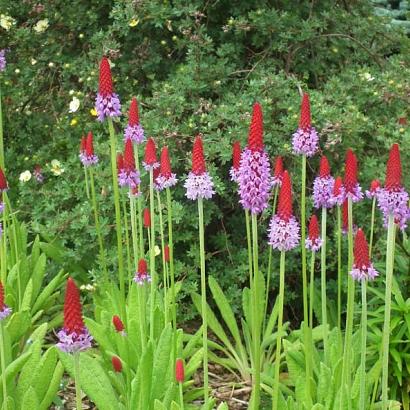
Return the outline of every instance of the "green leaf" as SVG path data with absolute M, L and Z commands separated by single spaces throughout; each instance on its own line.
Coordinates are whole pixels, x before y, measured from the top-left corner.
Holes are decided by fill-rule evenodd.
M 31 300 L 32 302 L 33 287 L 33 283 L 32 279 L 30 279 L 25 290 L 21 305 L 21 309 L 19 310 L 26 311 L 24 310 L 30 311 L 32 305 Z
M 21 410 L 29 410 L 38 409 L 39 407 L 39 401 L 37 395 L 35 391 L 32 387 L 29 387 L 25 392 L 23 397 L 21 406 Z
M 20 311 L 13 314 L 6 325 L 6 329 L 10 337 L 11 342 L 13 343 L 21 339 L 22 337 L 28 330 L 31 325 L 31 317 L 29 312 L 27 310 L 23 311 Z
M 136 403 L 150 403 L 152 378 L 153 352 L 152 344 L 150 341 L 144 352 L 138 368 L 136 379 L 136 383 L 137 395 L 138 399 L 137 399 Z
M 47 284 L 47 285 L 40 294 L 34 304 L 32 311 L 34 313 L 41 309 L 42 309 L 44 303 L 46 302 L 56 289 L 57 287 L 61 285 L 64 274 L 62 270 Z
M 64 367 L 60 361 L 58 361 L 56 366 L 51 377 L 49 384 L 47 387 L 47 391 L 41 399 L 42 400 L 40 405 L 39 410 L 46 410 L 50 408 L 50 406 L 54 399 L 60 387 L 60 383 L 64 372 Z

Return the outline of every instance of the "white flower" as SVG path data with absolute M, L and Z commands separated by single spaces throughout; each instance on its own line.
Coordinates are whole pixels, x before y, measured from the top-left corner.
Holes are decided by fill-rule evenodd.
M 59 176 L 64 172 L 64 168 L 61 167 L 61 163 L 57 159 L 53 159 L 51 162 L 51 171 L 55 176 Z
M 154 252 L 155 256 L 161 255 L 160 254 L 161 252 L 159 247 L 156 245 L 154 247 Z
M 0 26 L 7 31 L 9 31 L 13 24 L 14 25 L 15 23 L 15 19 L 7 15 L 1 14 L 0 17 Z
M 369 73 L 367 72 L 363 74 L 363 78 L 368 81 L 369 81 L 369 82 L 374 80 L 374 77 Z
M 33 58 L 31 60 L 31 64 L 34 65 L 37 63 L 37 60 Z
M 49 24 L 49 23 L 48 19 L 42 19 L 44 20 L 39 20 L 33 28 L 37 33 L 41 33 L 45 31 L 48 28 Z
M 30 171 L 29 170 L 25 170 L 27 171 L 22 172 L 19 177 L 19 180 L 24 183 L 27 182 L 31 179 L 32 175 Z
M 73 98 L 69 105 L 69 112 L 72 113 L 76 112 L 78 109 L 80 105 L 80 101 L 77 97 L 73 97 Z

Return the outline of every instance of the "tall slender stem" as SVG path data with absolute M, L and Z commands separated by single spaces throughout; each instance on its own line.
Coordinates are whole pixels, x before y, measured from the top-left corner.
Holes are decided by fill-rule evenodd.
M 4 141 L 3 126 L 2 107 L 2 103 L 1 84 L 0 87 L 0 167 L 4 170 L 5 170 L 5 166 L 4 149 Z
M 361 370 L 360 383 L 359 406 L 359 410 L 366 410 L 366 363 L 367 327 L 367 302 L 366 287 L 367 283 L 366 280 L 362 280 L 361 286 L 362 302 L 361 339 Z
M 258 238 L 257 217 L 256 213 L 251 215 L 252 229 L 252 239 L 253 261 L 253 285 L 251 290 L 253 298 L 253 318 L 252 329 L 253 327 L 252 337 L 254 348 L 253 377 L 253 386 L 252 409 L 258 410 L 260 406 L 260 384 L 261 362 L 261 331 L 260 327 L 262 322 L 261 318 L 260 301 L 260 297 L 263 296 L 259 294 L 260 282 L 259 276 L 258 249 Z
M 277 341 L 276 346 L 275 365 L 274 378 L 273 391 L 272 406 L 272 410 L 278 410 L 279 394 L 280 367 L 281 349 L 281 345 L 283 325 L 283 313 L 284 297 L 285 275 L 285 258 L 286 254 L 285 251 L 281 251 L 280 258 L 280 271 L 279 294 L 279 311 L 278 318 Z
M 312 251 L 311 255 L 310 272 L 310 285 L 309 306 L 309 325 L 312 330 L 313 328 L 313 319 L 314 299 L 314 276 L 315 258 L 316 252 Z
M 167 205 L 168 227 L 168 235 L 169 255 L 170 259 L 169 263 L 170 269 L 170 285 L 171 289 L 172 309 L 172 318 L 174 330 L 176 330 L 176 308 L 175 283 L 174 260 L 174 252 L 173 237 L 172 214 L 172 201 L 170 189 L 166 188 Z
M 342 290 L 342 243 L 341 220 L 341 211 L 340 206 L 337 206 L 337 233 L 336 231 L 337 239 L 337 296 L 337 303 L 338 309 L 337 307 L 338 317 L 338 328 L 341 333 L 341 318 L 342 312 L 341 314 L 342 304 L 341 300 Z
M 371 258 L 373 249 L 373 243 L 374 231 L 375 213 L 376 198 L 375 196 L 372 200 L 372 204 L 371 221 L 370 235 L 369 246 L 369 258 Z
M 203 324 L 202 325 L 203 347 L 203 362 L 204 384 L 204 396 L 205 408 L 207 408 L 208 402 L 208 391 L 209 387 L 208 374 L 208 356 L 207 333 L 207 310 L 206 287 L 205 255 L 204 234 L 204 225 L 203 202 L 202 198 L 198 198 L 199 231 L 200 253 L 200 262 L 201 284 L 201 301 L 202 309 L 201 307 Z
M 4 342 L 4 336 L 3 321 L 0 321 L 0 355 L 1 363 L 2 379 L 3 401 L 3 408 L 6 410 L 8 409 L 8 404 L 7 397 L 8 399 L 7 390 L 6 367 L 5 361 Z
M 154 338 L 155 305 L 155 301 L 157 281 L 156 273 L 155 268 L 155 225 L 154 202 L 154 194 L 153 173 L 153 169 L 150 169 L 149 174 L 150 181 L 149 188 L 150 212 L 151 225 L 150 232 L 149 250 L 150 270 L 151 281 L 150 304 L 150 338 L 153 342 Z
M 131 217 L 130 215 L 131 225 L 131 231 L 132 243 L 134 258 L 134 269 L 137 269 L 139 257 L 138 243 L 137 232 L 136 220 L 135 205 L 135 198 L 132 193 L 130 188 L 130 211 Z
M 327 339 L 328 335 L 327 312 L 327 307 L 326 284 L 326 254 L 327 218 L 327 210 L 324 206 L 322 209 L 321 234 L 322 243 L 321 252 L 321 300 L 322 314 L 323 336 L 323 341 L 325 358 L 327 358 Z
M 388 410 L 388 379 L 389 375 L 388 371 L 389 363 L 389 347 L 390 327 L 391 305 L 392 282 L 393 278 L 394 257 L 395 247 L 395 229 L 394 216 L 390 213 L 388 220 L 387 240 L 386 261 L 386 282 L 385 305 L 385 311 L 382 344 L 382 410 Z
M 95 226 L 97 235 L 97 239 L 99 244 L 100 254 L 104 275 L 104 281 L 107 282 L 108 278 L 107 266 L 105 256 L 105 251 L 101 231 L 99 216 L 99 210 L 96 198 L 96 194 L 95 187 L 93 170 L 90 168 L 89 172 L 90 178 L 91 194 L 92 204 L 94 212 Z
M 76 402 L 76 409 L 78 410 L 82 410 L 81 386 L 80 383 L 80 352 L 76 352 L 74 355 L 74 376 L 75 382 Z
M 137 199 L 137 223 L 139 235 L 139 251 L 140 257 L 143 257 L 144 253 L 144 244 L 143 233 L 142 212 L 142 195 L 139 195 Z M 139 159 L 139 145 L 135 143 L 135 154 L 136 168 L 138 172 L 140 172 Z
M 84 168 L 84 174 L 85 184 L 87 199 L 90 200 L 90 193 L 88 177 L 87 167 L 85 165 Z
M 184 406 L 183 393 L 183 384 L 181 383 L 179 383 L 179 389 L 180 405 L 180 409 L 183 410 L 184 410 Z
M 127 205 L 126 201 L 123 197 L 121 200 L 122 204 L 122 209 L 124 224 L 125 244 L 126 244 L 127 266 L 128 273 L 129 277 L 129 286 L 131 286 L 131 282 L 133 275 L 133 270 L 131 260 L 130 242 L 129 237 L 129 229 L 128 222 L 127 209 Z
M 252 240 L 251 236 L 250 221 L 249 212 L 246 208 L 245 210 L 245 214 L 246 230 L 247 238 L 248 258 L 249 279 L 250 287 L 250 289 L 252 289 L 253 277 L 252 256 Z
M 119 274 L 120 291 L 123 301 L 125 301 L 125 293 L 124 270 L 122 241 L 121 215 L 120 199 L 117 176 L 116 151 L 116 143 L 114 127 L 111 118 L 108 118 L 108 123 L 110 136 L 111 158 L 111 167 L 112 171 L 113 187 L 115 210 L 116 229 L 117 241 L 118 266 Z

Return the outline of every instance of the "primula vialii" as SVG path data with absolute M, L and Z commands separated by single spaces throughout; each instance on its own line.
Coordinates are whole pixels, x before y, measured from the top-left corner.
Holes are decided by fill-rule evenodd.
M 111 360 L 112 360 L 112 364 L 114 371 L 118 373 L 122 372 L 122 364 L 121 359 L 117 356 L 113 356 Z
M 144 134 L 144 130 L 140 123 L 139 116 L 139 112 L 138 105 L 137 101 L 135 97 L 133 97 L 130 106 L 129 111 L 128 124 L 124 132 L 124 141 L 130 140 L 135 143 L 140 144 L 144 142 L 145 138 Z
M 284 169 L 283 160 L 282 156 L 277 156 L 275 160 L 274 171 L 272 179 L 272 186 L 274 187 L 279 186 L 280 188 L 282 181 Z
M 235 141 L 232 146 L 232 165 L 230 169 L 230 176 L 232 181 L 234 182 L 238 182 L 241 153 L 241 148 L 240 143 L 239 141 Z

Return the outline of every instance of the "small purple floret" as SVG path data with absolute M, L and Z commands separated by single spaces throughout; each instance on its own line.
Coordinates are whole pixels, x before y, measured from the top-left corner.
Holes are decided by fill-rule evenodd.
M 308 238 L 305 241 L 305 248 L 315 252 L 319 250 L 321 247 L 323 242 L 321 238 L 312 239 Z
M 335 180 L 330 175 L 326 177 L 316 177 L 314 181 L 313 188 L 313 199 L 315 208 L 331 208 L 333 205 L 332 201 L 334 185 Z
M 144 143 L 145 139 L 144 130 L 142 126 L 139 124 L 137 124 L 132 126 L 128 125 L 125 129 L 124 134 L 124 142 L 125 142 L 129 139 L 134 142 L 138 144 Z
M 272 188 L 279 187 L 281 187 L 282 183 L 282 177 L 273 176 L 271 180 L 271 182 Z
M 231 167 L 229 172 L 231 181 L 238 183 L 239 177 L 239 168 L 237 168 Z
M 6 305 L 4 305 L 2 310 L 0 312 L 0 321 L 5 319 L 6 318 L 12 313 L 12 309 Z
M 389 216 L 393 214 L 395 223 L 399 225 L 400 229 L 403 230 L 407 227 L 407 221 L 410 217 L 409 198 L 409 194 L 402 188 L 396 191 L 391 191 L 384 188 L 379 188 L 377 195 L 378 206 L 383 214 L 384 226 L 387 227 L 388 223 Z
M 293 153 L 301 155 L 305 155 L 309 157 L 313 156 L 317 151 L 319 146 L 319 137 L 317 132 L 314 127 L 310 127 L 305 129 L 298 128 L 296 132 L 293 135 L 292 145 L 293 147 Z
M 79 155 L 80 160 L 85 167 L 88 167 L 97 164 L 99 160 L 98 156 L 93 154 L 94 155 L 88 155 L 84 152 L 81 152 Z
M 84 327 L 83 332 L 79 333 L 74 332 L 68 333 L 64 328 L 59 331 L 57 335 L 59 339 L 59 343 L 57 343 L 57 347 L 62 351 L 68 353 L 74 353 L 84 351 L 91 348 L 91 342 L 93 339 L 86 327 Z
M 5 206 L 4 202 L 0 202 L 0 213 L 4 213 L 3 212 L 5 208 Z
M 139 285 L 141 286 L 147 283 L 151 282 L 151 277 L 148 273 L 144 272 L 143 273 L 137 272 L 136 272 L 133 280 Z
M 374 280 L 379 274 L 374 268 L 372 264 L 371 263 L 368 267 L 364 266 L 360 268 L 353 264 L 353 268 L 350 272 L 350 274 L 354 280 L 361 281 L 370 280 Z
M 369 199 L 377 198 L 378 193 L 380 189 L 381 188 L 377 188 L 374 190 L 366 190 L 365 193 L 366 197 Z
M 364 195 L 363 195 L 361 186 L 357 183 L 353 190 L 353 192 L 349 191 L 348 193 L 345 189 L 345 198 L 351 198 L 352 202 L 358 202 L 363 199 Z
M 342 206 L 344 201 L 346 197 L 345 190 L 343 186 L 341 186 L 338 195 L 333 195 L 333 192 L 329 202 L 333 205 L 331 206 Z
M 292 217 L 287 221 L 284 220 L 277 215 L 274 215 L 271 219 L 269 226 L 268 235 L 268 244 L 272 246 L 272 248 L 281 251 L 288 251 L 298 246 L 300 238 L 299 233 L 300 229 L 298 223 L 294 217 Z
M 140 183 L 141 182 L 139 173 L 137 170 L 127 171 L 123 168 L 118 174 L 118 182 L 121 187 L 127 186 L 132 189 L 137 187 Z
M 214 185 L 211 176 L 206 172 L 200 175 L 197 175 L 192 172 L 190 172 L 183 186 L 186 188 L 186 194 L 185 194 L 188 199 L 195 200 L 200 198 L 204 199 L 208 199 L 212 198 L 213 194 L 215 193 L 214 189 Z
M 176 174 L 172 173 L 170 177 L 166 177 L 160 174 L 155 180 L 154 182 L 155 184 L 155 188 L 159 191 L 161 191 L 166 188 L 169 188 L 175 185 L 177 182 Z
M 1 49 L 0 52 L 0 72 L 4 71 L 6 68 L 6 59 L 5 54 L 6 56 L 6 51 L 5 49 Z
M 96 110 L 98 114 L 98 120 L 102 122 L 106 118 L 110 117 L 112 118 L 121 116 L 121 104 L 118 95 L 114 93 L 110 95 L 104 96 L 98 93 L 96 99 Z
M 152 164 L 147 164 L 147 163 L 143 161 L 143 163 L 142 163 L 145 170 L 149 172 L 150 171 L 156 169 L 160 167 L 160 163 L 158 162 L 156 162 Z
M 240 202 L 244 209 L 250 210 L 252 214 L 256 214 L 260 213 L 267 208 L 270 195 L 271 187 L 270 162 L 267 154 L 264 150 L 260 151 L 253 151 L 246 147 L 241 154 L 238 182 L 239 184 L 239 188 Z

